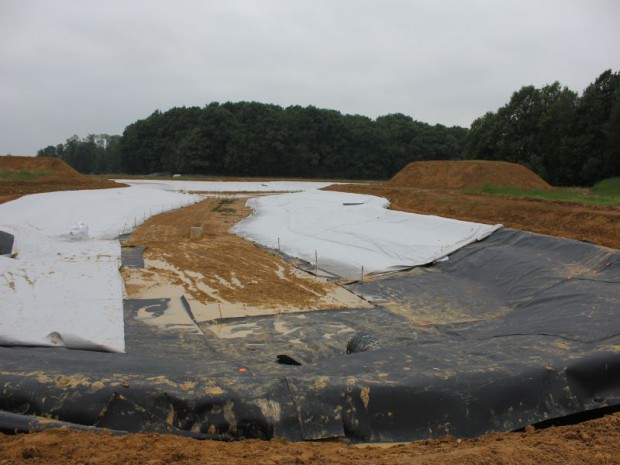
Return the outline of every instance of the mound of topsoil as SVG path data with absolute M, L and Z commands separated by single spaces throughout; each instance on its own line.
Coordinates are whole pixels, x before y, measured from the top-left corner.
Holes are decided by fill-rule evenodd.
M 64 190 L 100 189 L 105 188 L 122 187 L 123 185 L 109 180 L 87 176 L 78 172 L 63 161 L 58 158 L 18 156 L 0 156 L 0 202 L 11 200 L 23 195 L 35 193 Z
M 486 185 L 490 185 L 498 187 L 512 187 L 524 189 L 551 190 L 553 187 L 525 166 L 513 163 L 498 161 L 466 160 L 468 161 L 426 161 L 410 163 L 392 178 L 387 184 L 392 187 L 405 187 L 429 189 L 479 189 Z

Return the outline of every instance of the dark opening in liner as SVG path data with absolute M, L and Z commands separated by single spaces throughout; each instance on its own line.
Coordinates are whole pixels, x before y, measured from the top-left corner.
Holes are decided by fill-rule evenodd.
M 12 253 L 14 242 L 14 236 L 11 234 L 0 230 L 0 255 L 9 255 Z

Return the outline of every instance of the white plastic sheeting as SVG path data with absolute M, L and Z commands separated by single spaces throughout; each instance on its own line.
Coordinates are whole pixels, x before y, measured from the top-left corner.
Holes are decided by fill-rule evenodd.
M 386 199 L 373 196 L 323 191 L 310 191 L 298 193 L 252 198 L 247 203 L 253 210 L 252 215 L 236 225 L 231 231 L 245 238 L 274 249 L 279 246 L 282 252 L 314 264 L 317 260 L 319 268 L 344 277 L 359 278 L 364 267 L 364 273 L 381 273 L 431 263 L 446 256 L 470 243 L 483 239 L 500 227 L 430 216 L 387 210 L 389 203 Z
M 424 264 L 440 258 L 473 241 L 482 239 L 499 227 L 386 210 L 388 201 L 372 196 L 316 191 L 329 183 L 295 182 L 207 182 L 168 181 L 138 182 L 130 180 L 132 187 L 104 190 L 59 192 L 31 195 L 0 205 L 0 230 L 15 235 L 14 258 L 0 255 L 0 344 L 51 346 L 124 352 L 123 285 L 119 272 L 120 256 L 119 234 L 129 231 L 153 214 L 181 207 L 198 200 L 200 196 L 179 193 L 183 191 L 223 192 L 240 192 L 307 191 L 298 193 L 260 197 L 248 201 L 255 213 L 234 228 L 239 235 L 276 249 L 279 240 L 281 251 L 313 263 L 318 255 L 319 267 L 343 276 L 358 277 L 362 266 L 369 272 L 378 272 Z
M 320 189 L 327 186 L 334 184 L 333 182 L 315 182 L 293 181 L 266 181 L 262 182 L 246 181 L 237 182 L 227 181 L 174 181 L 158 179 L 159 180 L 145 180 L 119 179 L 116 181 L 131 185 L 157 186 L 161 189 L 180 192 L 296 192 Z
M 15 257 L 0 256 L 0 344 L 51 346 L 124 352 L 123 285 L 119 271 L 120 261 L 120 246 L 117 238 L 123 231 L 128 232 L 152 214 L 181 207 L 200 199 L 200 197 L 165 191 L 151 186 L 85 191 L 59 192 L 31 195 L 0 205 L 0 229 L 16 236 L 13 251 Z

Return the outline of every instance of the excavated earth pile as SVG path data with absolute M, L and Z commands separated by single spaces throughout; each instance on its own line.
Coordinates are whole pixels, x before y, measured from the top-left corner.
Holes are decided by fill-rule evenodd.
M 425 189 L 479 189 L 487 185 L 527 189 L 552 190 L 551 186 L 545 181 L 526 167 L 519 164 L 497 161 L 470 160 L 472 161 L 426 161 L 409 163 L 386 184 L 392 187 L 405 187 Z
M 106 179 L 91 177 L 81 174 L 60 159 L 47 157 L 9 156 L 0 156 L 0 202 L 10 201 L 27 194 L 65 190 L 99 189 L 106 188 L 123 187 L 124 185 Z

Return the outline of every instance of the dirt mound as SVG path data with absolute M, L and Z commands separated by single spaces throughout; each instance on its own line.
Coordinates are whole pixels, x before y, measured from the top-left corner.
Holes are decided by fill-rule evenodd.
M 124 186 L 109 180 L 87 176 L 78 172 L 63 161 L 58 158 L 18 156 L 0 156 L 0 202 L 12 200 L 26 194 L 64 190 L 98 189 Z
M 429 189 L 479 189 L 486 185 L 527 189 L 549 190 L 553 189 L 548 183 L 523 165 L 498 161 L 491 161 L 469 160 L 467 161 L 426 161 L 410 163 L 392 178 L 387 184 L 392 187 L 407 187 Z
M 61 177 L 65 179 L 71 178 L 82 180 L 87 177 L 81 174 L 60 159 L 47 157 L 10 156 L 0 156 L 0 171 L 31 172 L 36 177 Z

